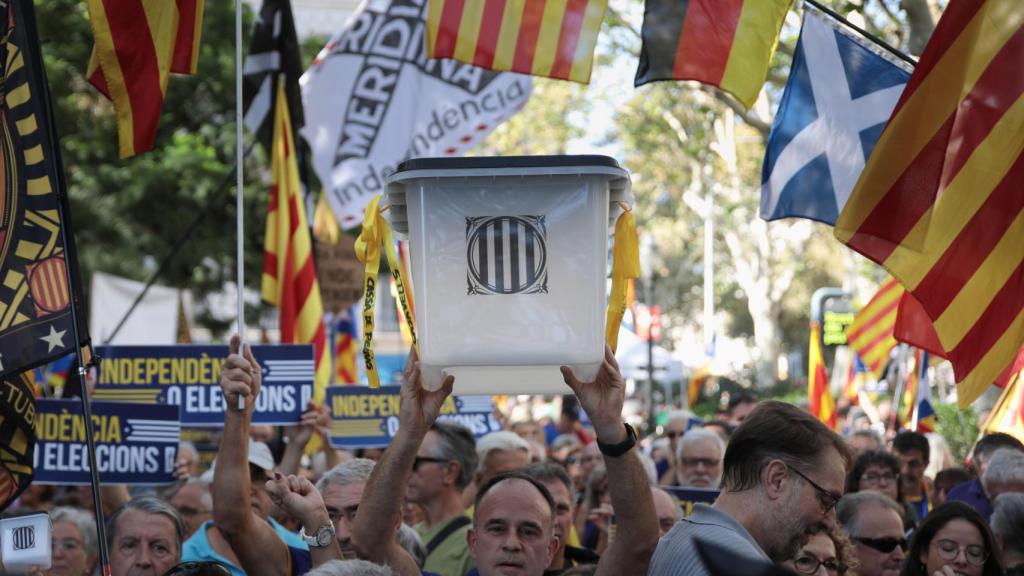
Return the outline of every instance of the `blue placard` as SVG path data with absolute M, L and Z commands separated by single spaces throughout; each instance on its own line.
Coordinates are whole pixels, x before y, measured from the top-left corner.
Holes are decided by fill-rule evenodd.
M 180 405 L 182 426 L 219 427 L 224 423 L 225 402 L 219 384 L 222 363 L 228 352 L 227 345 L 179 345 L 175 346 L 101 346 L 96 349 L 102 360 L 93 397 L 98 400 Z M 262 385 L 253 416 L 253 424 L 293 425 L 298 422 L 313 391 L 314 366 L 312 345 L 252 345 L 253 353 L 262 368 Z
M 180 437 L 179 407 L 175 406 L 109 402 L 91 402 L 97 465 L 102 483 L 160 485 L 174 482 L 173 473 Z M 76 400 L 38 399 L 36 403 L 35 427 L 36 441 L 34 456 L 34 482 L 42 484 L 85 485 L 90 483 L 88 456 L 81 402 Z
M 689 516 L 692 511 L 693 505 L 697 503 L 712 504 L 718 496 L 721 491 L 717 489 L 699 488 L 687 488 L 676 486 L 659 486 L 677 498 L 685 516 Z
M 359 386 L 332 386 L 327 389 L 327 403 L 331 411 L 330 445 L 337 448 L 376 448 L 389 446 L 399 425 L 399 386 L 385 386 L 375 389 Z M 471 430 L 477 437 L 502 429 L 500 423 L 492 416 L 493 405 L 491 396 L 451 396 L 445 401 L 438 420 L 459 423 Z

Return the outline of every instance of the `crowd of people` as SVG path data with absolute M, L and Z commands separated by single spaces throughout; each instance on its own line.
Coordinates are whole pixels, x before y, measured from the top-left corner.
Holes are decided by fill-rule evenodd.
M 927 435 L 904 430 L 887 439 L 866 428 L 837 434 L 806 411 L 790 404 L 738 395 L 717 419 L 699 424 L 686 411 L 673 412 L 657 433 L 641 440 L 622 416 L 626 385 L 610 350 L 593 381 L 582 381 L 567 367 L 562 376 L 575 395 L 565 398 L 561 420 L 544 425 L 528 418 L 507 423 L 506 430 L 476 438 L 467 428 L 438 418 L 455 382 L 450 375 L 437 391 L 423 389 L 415 354 L 410 355 L 401 383 L 399 427 L 387 450 L 338 451 L 327 446 L 324 413 L 313 407 L 283 435 L 287 441 L 276 457 L 251 419 L 262 377 L 258 360 L 235 337 L 219 382 L 228 407 L 213 467 L 201 472 L 194 447 L 179 450 L 178 483 L 153 491 L 105 485 L 101 495 L 106 542 L 112 576 L 257 575 L 365 576 L 434 574 L 443 576 L 544 575 L 684 575 L 803 574 L 821 576 L 1024 575 L 1024 446 L 1018 438 L 994 433 L 979 438 L 965 467 L 947 466 L 929 473 L 933 450 Z M 86 576 L 98 571 L 98 536 L 89 489 L 31 486 L 8 512 L 48 511 L 52 522 L 53 566 L 44 574 Z M 305 448 L 314 437 L 320 442 L 319 465 L 303 465 Z

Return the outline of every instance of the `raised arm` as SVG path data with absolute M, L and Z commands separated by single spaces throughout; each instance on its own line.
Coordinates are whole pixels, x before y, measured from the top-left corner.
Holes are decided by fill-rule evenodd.
M 316 535 L 322 527 L 331 525 L 331 521 L 322 497 L 314 485 L 306 478 L 293 475 L 285 476 L 278 471 L 273 478 L 265 484 L 273 502 L 287 513 L 296 518 L 301 522 L 305 535 Z M 313 566 L 317 567 L 331 560 L 342 560 L 343 556 L 337 540 L 332 533 L 329 543 L 325 546 L 309 546 Z
M 602 556 L 597 569 L 597 575 L 646 574 L 649 562 L 658 542 L 659 528 L 647 477 L 636 451 L 635 446 L 614 457 L 603 450 L 608 479 L 608 487 L 618 526 L 615 539 Z M 599 445 L 617 446 L 627 442 L 629 436 L 621 415 L 625 396 L 625 384 L 611 349 L 606 347 L 605 358 L 594 382 L 580 382 L 568 367 L 562 367 L 563 378 L 576 394 L 594 426 Z
M 391 444 L 376 465 L 366 486 L 353 529 L 352 542 L 358 556 L 372 562 L 387 564 L 401 576 L 418 576 L 421 572 L 412 557 L 397 543 L 396 534 L 400 521 L 405 488 L 411 475 L 416 454 L 432 424 L 436 421 L 443 403 L 452 391 L 454 378 L 447 375 L 440 389 L 432 392 L 422 389 L 416 351 L 411 351 L 404 372 L 400 395 L 400 425 Z
M 261 383 L 261 370 L 248 345 L 242 346 L 239 338 L 236 334 L 231 340 L 229 353 L 222 370 L 220 384 L 226 405 L 224 426 L 214 472 L 213 491 L 215 525 L 228 541 L 247 574 L 277 576 L 289 574 L 290 557 L 286 546 L 268 522 L 264 521 L 251 510 L 251 483 L 248 460 L 248 446 L 251 418 Z M 238 397 L 245 398 L 245 409 L 238 410 Z

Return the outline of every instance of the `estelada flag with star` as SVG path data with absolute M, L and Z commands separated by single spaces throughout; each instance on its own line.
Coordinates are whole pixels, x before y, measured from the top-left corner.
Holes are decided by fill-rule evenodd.
M 0 378 L 8 378 L 18 373 L 56 359 L 74 350 L 74 332 L 72 326 L 72 301 L 76 301 L 82 342 L 88 341 L 82 312 L 77 268 L 61 165 L 48 92 L 31 2 L 12 2 L 0 11 L 0 102 L 0 203 L 0 364 Z M 4 394 L 2 404 L 9 400 Z

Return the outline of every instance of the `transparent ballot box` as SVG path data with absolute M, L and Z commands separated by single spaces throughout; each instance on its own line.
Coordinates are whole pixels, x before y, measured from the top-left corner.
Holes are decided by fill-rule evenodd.
M 445 372 L 455 375 L 458 394 L 568 393 L 558 366 L 570 365 L 582 380 L 594 377 L 603 359 L 610 233 L 623 203 L 632 204 L 629 175 L 614 159 L 603 156 L 540 156 L 530 157 L 429 158 L 404 161 L 388 179 L 383 204 L 391 205 L 386 214 L 396 234 L 408 237 L 423 381 L 429 389 L 439 387 Z

